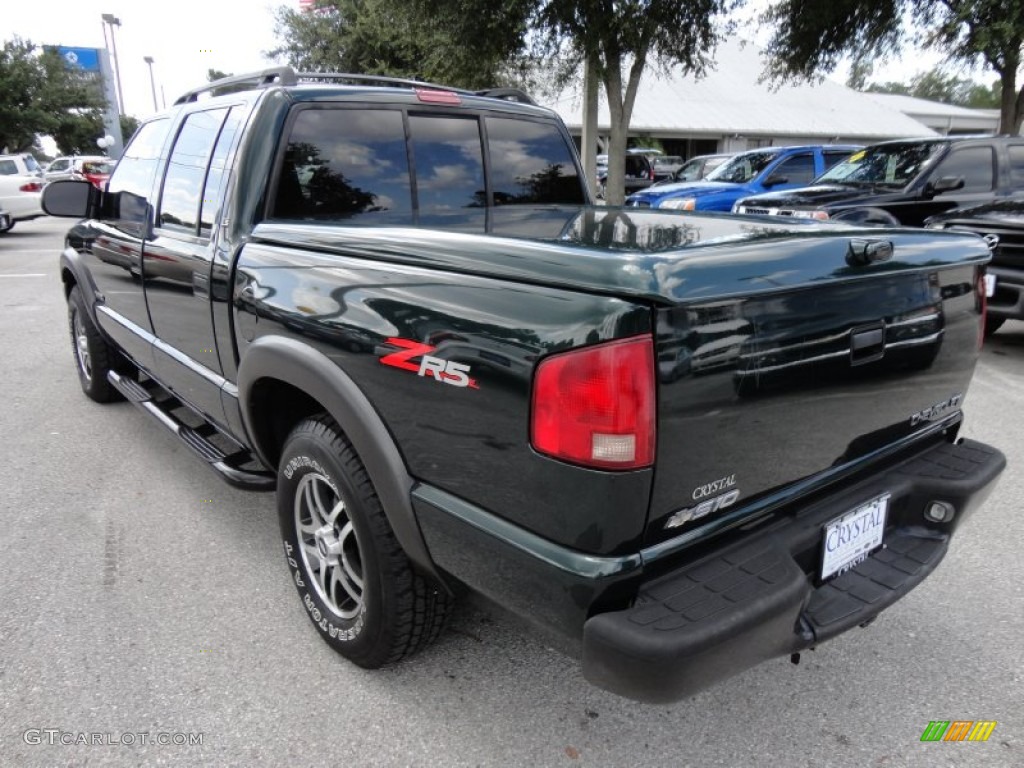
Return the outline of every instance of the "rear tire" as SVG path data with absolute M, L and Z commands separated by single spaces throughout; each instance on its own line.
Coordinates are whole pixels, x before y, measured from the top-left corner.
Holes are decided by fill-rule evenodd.
M 100 334 L 88 313 L 83 295 L 77 284 L 71 290 L 68 297 L 68 317 L 71 340 L 76 369 L 83 392 L 95 402 L 106 403 L 121 399 L 120 394 L 109 381 L 107 376 L 117 359 L 117 353 Z
M 279 465 L 277 495 L 280 526 L 288 568 L 307 613 L 323 640 L 353 663 L 365 668 L 376 668 L 393 663 L 431 643 L 442 631 L 453 604 L 448 594 L 415 570 L 393 533 L 376 492 L 363 465 L 348 439 L 328 416 L 321 416 L 303 420 L 287 438 Z
M 3 234 L 10 231 L 14 227 L 15 223 L 12 219 L 8 225 L 9 226 L 3 227 L 5 228 L 0 228 L 0 234 Z

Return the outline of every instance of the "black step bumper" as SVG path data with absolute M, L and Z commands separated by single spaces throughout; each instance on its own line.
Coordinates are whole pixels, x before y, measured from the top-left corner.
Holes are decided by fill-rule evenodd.
M 798 652 L 869 621 L 924 580 L 941 561 L 957 526 L 975 510 L 993 489 L 1006 461 L 998 450 L 967 439 L 955 445 L 944 443 L 876 478 L 811 505 L 685 567 L 644 585 L 630 609 L 593 615 L 584 625 L 583 670 L 588 680 L 618 694 L 643 701 L 664 702 L 678 700 L 767 659 Z M 892 493 L 883 546 L 850 571 L 821 585 L 817 580 L 817 558 L 823 525 L 881 493 Z M 923 511 L 932 500 L 950 503 L 957 512 L 951 521 L 936 524 L 925 519 Z

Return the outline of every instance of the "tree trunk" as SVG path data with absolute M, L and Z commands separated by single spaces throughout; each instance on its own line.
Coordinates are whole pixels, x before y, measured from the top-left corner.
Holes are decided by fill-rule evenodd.
M 1002 134 L 1015 135 L 1019 133 L 1024 115 L 1024 87 L 1018 92 L 1016 84 L 1016 74 L 1020 62 L 1019 43 L 1016 49 L 1007 52 L 1001 66 L 994 66 L 1000 77 L 1002 89 L 999 132 Z
M 650 46 L 650 33 L 645 33 L 643 41 L 639 44 L 637 52 L 630 69 L 628 81 L 624 93 L 622 79 L 622 62 L 620 57 L 611 62 L 607 56 L 604 65 L 604 82 L 609 105 L 610 117 L 610 138 L 608 152 L 609 159 L 607 183 L 605 198 L 608 205 L 622 205 L 625 201 L 624 185 L 625 181 L 625 161 L 628 132 L 639 84 L 642 76 Z
M 628 128 L 628 122 L 623 115 L 621 72 L 621 62 L 605 61 L 604 80 L 610 115 L 610 131 L 608 153 L 608 173 L 606 182 L 605 199 L 608 205 L 623 205 L 625 198 L 624 190 L 625 178 L 625 162 Z

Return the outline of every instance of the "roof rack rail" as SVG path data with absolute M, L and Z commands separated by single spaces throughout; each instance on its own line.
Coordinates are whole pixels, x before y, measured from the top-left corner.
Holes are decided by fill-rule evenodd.
M 361 83 L 378 83 L 383 85 L 413 88 L 427 88 L 467 95 L 477 95 L 472 91 L 440 84 L 412 79 L 370 74 L 301 72 L 297 75 L 298 79 L 303 82 L 326 80 L 340 80 Z
M 520 89 L 507 87 L 493 88 L 474 92 L 476 95 L 484 97 L 501 99 L 536 106 L 536 102 L 526 93 Z
M 501 99 L 531 105 L 537 104 L 530 96 L 520 89 L 503 87 L 475 91 L 419 80 L 378 75 L 346 73 L 296 72 L 289 66 L 279 66 L 255 72 L 220 79 L 186 92 L 175 101 L 175 105 L 194 102 L 204 93 L 215 95 L 219 92 L 232 92 L 266 87 L 272 85 L 292 86 L 300 82 L 343 81 L 409 88 L 426 88 L 470 96 L 478 96 Z
M 265 87 L 273 84 L 286 85 L 293 85 L 297 83 L 296 74 L 292 68 L 287 66 L 279 66 L 245 74 L 223 78 L 186 92 L 175 101 L 175 105 L 197 101 L 200 94 L 207 93 L 214 95 L 219 91 L 229 90 L 234 91 Z

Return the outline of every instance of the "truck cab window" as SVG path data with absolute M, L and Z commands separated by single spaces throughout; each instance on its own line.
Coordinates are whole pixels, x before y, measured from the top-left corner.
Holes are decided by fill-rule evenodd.
M 409 117 L 411 141 L 416 172 L 418 207 L 422 210 L 440 211 L 471 207 L 482 207 L 486 205 L 486 198 L 479 127 L 477 119 L 442 116 L 414 116 Z
M 349 217 L 355 214 L 377 212 L 407 212 L 411 210 L 411 188 L 402 113 L 396 110 L 372 109 L 314 109 L 302 110 L 295 119 L 288 141 L 273 208 L 273 217 L 288 219 L 325 219 Z
M 532 203 L 559 204 L 580 204 L 584 202 L 582 185 L 574 162 L 567 145 L 554 123 L 504 118 L 489 117 L 486 121 L 490 161 L 491 183 L 495 205 Z

